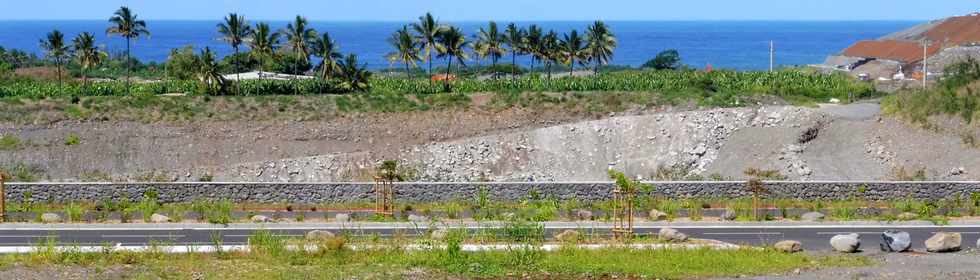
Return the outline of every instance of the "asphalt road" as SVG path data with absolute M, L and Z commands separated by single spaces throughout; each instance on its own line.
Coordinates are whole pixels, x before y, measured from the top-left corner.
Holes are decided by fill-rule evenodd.
M 55 240 L 62 245 L 97 246 L 106 244 L 128 246 L 141 246 L 153 243 L 160 245 L 212 245 L 214 240 L 220 239 L 223 245 L 245 245 L 249 236 L 262 228 L 276 234 L 291 237 L 301 237 L 307 232 L 314 229 L 329 230 L 336 233 L 343 232 L 356 235 L 377 235 L 382 236 L 405 235 L 409 236 L 427 232 L 425 226 L 406 224 L 324 224 L 312 225 L 290 224 L 261 226 L 251 225 L 226 227 L 183 225 L 166 227 L 166 225 L 153 227 L 120 225 L 116 226 L 87 227 L 74 225 L 33 227 L 29 226 L 13 227 L 6 225 L 0 229 L 0 247 L 27 246 L 37 245 L 47 240 Z M 859 233 L 862 237 L 862 250 L 878 250 L 881 232 L 890 229 L 906 231 L 911 234 L 914 250 L 924 250 L 924 241 L 938 231 L 962 233 L 964 249 L 972 248 L 980 236 L 980 225 L 955 225 L 951 226 L 911 225 L 791 225 L 784 226 L 721 225 L 700 226 L 671 226 L 695 238 L 712 239 L 736 244 L 759 245 L 771 244 L 783 240 L 796 240 L 801 242 L 807 250 L 830 250 L 829 239 L 835 234 Z M 546 235 L 550 236 L 567 229 L 577 229 L 589 233 L 604 235 L 609 234 L 608 225 L 598 224 L 551 223 L 546 225 Z M 634 231 L 640 234 L 656 234 L 663 225 L 640 225 Z M 488 230 L 489 226 L 469 225 L 463 225 L 473 232 Z

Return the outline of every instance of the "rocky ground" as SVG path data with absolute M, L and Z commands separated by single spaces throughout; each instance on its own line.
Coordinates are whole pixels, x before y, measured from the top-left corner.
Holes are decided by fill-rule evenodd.
M 975 252 L 966 252 L 943 254 L 903 253 L 888 253 L 874 252 L 864 253 L 877 262 L 877 265 L 865 267 L 843 268 L 809 271 L 797 271 L 788 275 L 771 275 L 740 279 L 761 279 L 772 280 L 779 279 L 810 280 L 824 279 L 901 280 L 944 279 L 955 280 L 980 279 L 980 253 Z
M 296 182 L 370 180 L 374 165 L 382 160 L 396 159 L 419 181 L 603 181 L 609 165 L 637 177 L 667 179 L 704 178 L 742 178 L 746 169 L 776 170 L 791 180 L 860 180 L 907 179 L 918 172 L 933 180 L 970 180 L 980 178 L 980 151 L 964 143 L 964 137 L 954 130 L 926 129 L 881 115 L 875 102 L 846 105 L 822 105 L 818 108 L 778 106 L 693 110 L 654 109 L 598 118 L 559 111 L 532 111 L 517 109 L 498 111 L 471 110 L 359 115 L 322 121 L 278 122 L 197 122 L 189 124 L 155 124 L 109 122 L 36 124 L 30 125 L 0 124 L 0 134 L 17 136 L 23 142 L 18 149 L 0 151 L 0 165 L 25 164 L 51 180 L 124 180 L 193 181 L 208 177 L 222 181 L 251 181 Z M 81 138 L 78 145 L 65 145 L 66 138 L 73 134 Z

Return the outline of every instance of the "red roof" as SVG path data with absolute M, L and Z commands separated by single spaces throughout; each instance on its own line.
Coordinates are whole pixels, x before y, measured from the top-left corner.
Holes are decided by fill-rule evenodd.
M 945 20 L 941 23 L 925 33 L 926 37 L 935 42 L 944 42 L 949 46 L 980 42 L 980 16 L 976 15 L 971 15 L 967 16 L 952 17 Z
M 911 63 L 921 61 L 923 57 L 923 48 L 921 43 L 917 42 L 890 40 L 873 41 L 860 41 L 844 50 L 842 54 L 846 56 L 857 57 L 871 57 L 881 59 L 893 60 L 905 63 Z M 927 55 L 932 55 L 940 51 L 941 43 L 932 43 L 927 50 Z
M 938 53 L 943 47 L 947 47 L 980 42 L 980 15 L 974 14 L 972 15 L 948 18 L 923 34 L 926 39 L 930 40 L 931 44 L 927 50 L 929 56 Z M 923 49 L 921 42 L 915 41 L 881 40 L 868 40 L 858 42 L 844 50 L 842 54 L 846 56 L 857 57 L 867 57 L 899 61 L 905 63 L 911 63 L 920 62 L 923 57 Z

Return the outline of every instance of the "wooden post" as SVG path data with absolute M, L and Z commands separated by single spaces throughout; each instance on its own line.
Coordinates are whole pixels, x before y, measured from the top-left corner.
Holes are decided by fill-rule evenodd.
M 0 172 L 0 223 L 2 223 L 6 222 L 6 218 L 5 197 L 5 181 L 7 176 L 1 169 Z

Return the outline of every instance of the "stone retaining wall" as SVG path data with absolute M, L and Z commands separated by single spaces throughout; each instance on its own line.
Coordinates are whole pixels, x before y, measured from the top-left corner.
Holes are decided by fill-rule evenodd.
M 138 201 L 146 191 L 155 191 L 162 202 L 188 202 L 200 199 L 229 199 L 236 202 L 279 203 L 307 204 L 364 201 L 373 199 L 373 184 L 369 183 L 12 183 L 7 185 L 6 192 L 8 201 L 21 202 L 27 192 L 34 201 L 65 202 L 70 201 L 100 201 L 105 199 Z M 528 197 L 530 193 L 538 193 L 542 197 L 554 197 L 560 199 L 575 198 L 582 201 L 608 200 L 613 184 L 606 182 L 568 182 L 541 183 L 535 182 L 503 183 L 421 183 L 396 183 L 397 201 L 426 202 L 476 198 L 481 189 L 486 189 L 493 200 L 515 201 Z M 904 198 L 909 196 L 919 199 L 932 199 L 951 198 L 961 195 L 968 199 L 970 193 L 980 193 L 980 182 L 766 182 L 765 185 L 773 197 L 803 199 L 834 200 L 857 198 L 876 200 L 886 200 Z M 652 194 L 678 198 L 696 197 L 703 198 L 725 198 L 751 196 L 743 182 L 651 182 L 655 189 Z

